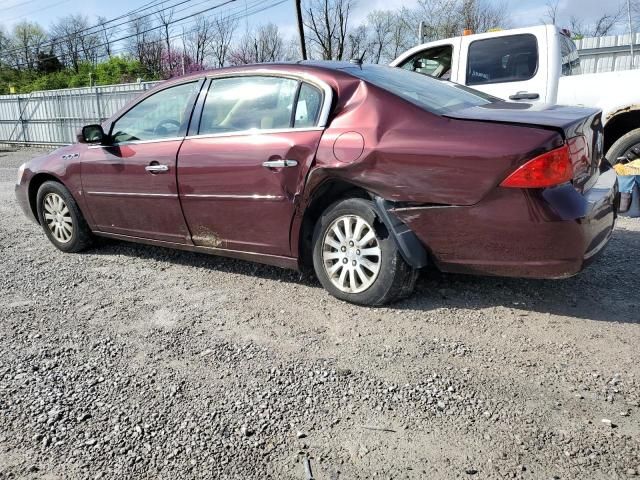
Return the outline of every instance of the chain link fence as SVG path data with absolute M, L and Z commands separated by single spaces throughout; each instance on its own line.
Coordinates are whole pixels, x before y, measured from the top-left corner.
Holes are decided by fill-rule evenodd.
M 0 95 L 0 143 L 9 144 L 38 145 L 62 145 L 74 143 L 78 130 L 84 125 L 101 122 L 123 107 L 126 103 L 157 84 L 159 82 L 144 82 L 139 83 L 76 88 L 33 92 L 29 94 Z

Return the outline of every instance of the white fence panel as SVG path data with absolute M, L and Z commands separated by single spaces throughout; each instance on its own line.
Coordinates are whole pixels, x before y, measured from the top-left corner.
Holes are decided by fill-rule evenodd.
M 0 95 L 0 143 L 59 145 L 74 143 L 76 133 L 83 125 L 101 122 L 123 107 L 126 103 L 158 83 L 157 81 L 140 83 L 89 87 L 33 92 L 29 94 Z

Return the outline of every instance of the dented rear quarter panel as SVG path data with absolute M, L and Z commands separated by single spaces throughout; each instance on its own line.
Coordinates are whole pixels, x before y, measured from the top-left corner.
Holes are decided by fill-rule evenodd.
M 332 120 L 322 137 L 314 165 L 309 175 L 307 189 L 311 192 L 330 177 L 350 182 L 390 201 L 447 205 L 472 205 L 478 202 L 494 188 L 515 168 L 527 160 L 562 143 L 562 136 L 557 132 L 540 128 L 446 118 L 426 111 L 379 88 L 354 78 L 353 93 L 346 102 L 337 106 Z M 346 132 L 358 132 L 364 139 L 364 148 L 358 157 L 344 162 L 335 157 L 334 146 L 336 139 Z

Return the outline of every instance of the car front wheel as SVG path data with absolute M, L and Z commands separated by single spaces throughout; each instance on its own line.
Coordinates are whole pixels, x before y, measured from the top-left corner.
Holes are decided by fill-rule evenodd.
M 378 220 L 372 202 L 361 198 L 352 198 L 336 202 L 324 212 L 316 226 L 313 239 L 313 260 L 315 272 L 324 288 L 334 296 L 343 300 L 358 304 L 374 306 L 393 302 L 409 295 L 413 290 L 418 272 L 405 262 L 383 223 Z
M 70 192 L 60 183 L 53 181 L 47 181 L 40 186 L 37 195 L 37 212 L 39 221 L 51 243 L 59 249 L 65 252 L 78 252 L 88 247 L 92 240 L 91 232 Z

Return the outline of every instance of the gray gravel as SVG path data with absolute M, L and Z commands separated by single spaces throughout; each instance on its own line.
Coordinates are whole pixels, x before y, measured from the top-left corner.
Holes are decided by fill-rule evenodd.
M 315 479 L 424 478 L 631 478 L 640 473 L 640 366 L 638 348 L 640 312 L 640 220 L 621 219 L 607 252 L 583 274 L 561 282 L 455 276 L 425 271 L 412 298 L 389 308 L 369 309 L 343 303 L 325 294 L 316 280 L 278 269 L 239 261 L 118 242 L 103 242 L 85 254 L 63 254 L 50 245 L 38 226 L 24 219 L 12 195 L 17 166 L 35 152 L 0 150 L 0 478 L 86 479 L 163 478 L 305 479 L 304 459 L 308 457 Z

